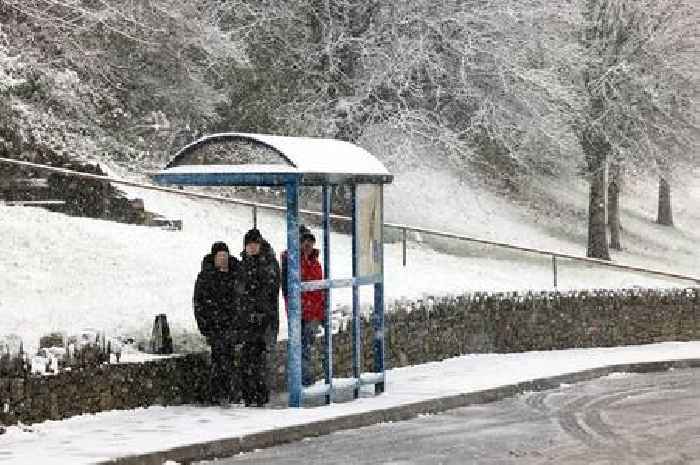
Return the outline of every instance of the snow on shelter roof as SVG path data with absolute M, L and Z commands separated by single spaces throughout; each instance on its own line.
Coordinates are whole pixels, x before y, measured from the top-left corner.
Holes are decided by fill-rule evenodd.
M 348 183 L 390 183 L 393 177 L 380 161 L 364 149 L 348 142 L 332 139 L 279 136 L 230 132 L 205 136 L 181 149 L 168 164 L 165 169 L 154 175 L 156 181 L 168 184 L 222 185 L 282 185 L 293 175 L 305 185 L 314 185 Z M 212 151 L 215 146 L 219 154 L 206 154 L 207 150 Z

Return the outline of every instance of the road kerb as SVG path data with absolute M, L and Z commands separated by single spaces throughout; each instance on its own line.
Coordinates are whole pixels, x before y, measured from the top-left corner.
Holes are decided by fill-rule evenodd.
M 189 445 L 161 451 L 123 457 L 101 462 L 100 465 L 160 465 L 169 460 L 185 465 L 198 461 L 230 457 L 241 453 L 297 441 L 305 438 L 325 435 L 338 431 L 358 428 L 391 421 L 402 421 L 414 418 L 422 414 L 434 414 L 461 407 L 489 403 L 505 399 L 526 392 L 540 391 L 557 388 L 562 384 L 573 384 L 598 378 L 617 372 L 642 373 L 665 371 L 670 369 L 695 368 L 700 367 L 700 358 L 696 359 L 672 360 L 612 365 L 559 375 L 545 378 L 541 378 L 479 391 L 436 398 L 403 405 L 348 415 L 236 437 Z

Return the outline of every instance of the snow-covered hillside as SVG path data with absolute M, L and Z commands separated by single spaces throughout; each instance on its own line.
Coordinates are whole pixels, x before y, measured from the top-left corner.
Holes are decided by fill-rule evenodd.
M 233 251 L 242 249 L 242 237 L 251 226 L 252 216 L 249 208 L 128 187 L 128 196 L 144 198 L 146 208 L 183 221 L 183 231 L 173 231 L 65 216 L 40 209 L 0 206 L 0 335 L 19 334 L 28 347 L 35 347 L 40 336 L 54 330 L 74 334 L 85 328 L 103 330 L 110 334 L 148 334 L 155 314 L 166 313 L 174 333 L 195 329 L 191 303 L 193 285 L 201 260 L 213 241 L 226 240 Z M 586 202 L 585 185 L 572 183 L 559 192 L 558 200 L 541 210 L 526 209 L 499 196 L 471 188 L 443 173 L 438 181 L 444 189 L 428 189 L 418 194 L 413 189 L 422 176 L 416 172 L 401 175 L 387 191 L 387 221 L 397 221 L 493 239 L 583 255 L 585 222 L 571 220 Z M 386 246 L 386 301 L 476 290 L 543 290 L 553 288 L 550 258 L 505 252 L 494 248 L 440 241 L 409 244 L 407 267 L 401 265 L 401 243 Z M 700 239 L 700 216 L 696 207 L 700 202 L 700 185 L 694 185 L 676 194 L 676 230 L 653 225 L 653 212 L 643 206 L 653 206 L 653 189 L 650 198 L 639 197 L 624 204 L 625 245 L 630 251 L 615 254 L 616 261 L 698 275 L 696 245 Z M 559 265 L 559 288 L 671 287 L 689 284 L 560 260 Z M 285 246 L 285 222 L 279 213 L 259 212 L 259 227 L 279 253 Z M 351 264 L 349 237 L 333 233 L 333 277 L 349 277 Z M 350 304 L 350 291 L 333 291 L 334 306 Z M 557 206 L 571 203 L 571 215 L 552 216 Z M 364 303 L 372 301 L 369 287 L 361 296 Z

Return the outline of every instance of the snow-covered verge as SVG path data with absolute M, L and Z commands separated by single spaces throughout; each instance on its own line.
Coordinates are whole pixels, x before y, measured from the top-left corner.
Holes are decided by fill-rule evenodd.
M 700 342 L 671 342 L 651 345 L 505 354 L 487 354 L 469 355 L 427 364 L 390 370 L 387 375 L 387 392 L 382 396 L 362 398 L 352 402 L 305 409 L 274 409 L 198 407 L 194 406 L 156 407 L 127 411 L 113 411 L 77 417 L 62 421 L 49 421 L 29 427 L 10 427 L 0 438 L 0 462 L 4 465 L 82 465 L 117 457 L 164 450 L 185 445 L 233 437 L 320 420 L 393 407 L 436 398 L 504 386 L 534 379 L 555 376 L 609 365 L 700 358 Z
M 201 260 L 214 240 L 226 240 L 233 251 L 242 249 L 242 237 L 253 221 L 249 208 L 128 187 L 127 194 L 144 199 L 146 208 L 172 218 L 183 219 L 183 231 L 172 231 L 61 215 L 40 209 L 0 206 L 0 335 L 15 334 L 21 336 L 28 351 L 34 350 L 40 336 L 57 331 L 71 335 L 89 329 L 106 332 L 108 336 L 147 337 L 156 314 L 166 313 L 174 335 L 195 331 L 191 302 L 193 285 Z M 439 228 L 476 236 L 577 254 L 585 253 L 577 227 L 567 217 L 557 221 L 544 214 L 528 218 L 521 206 L 509 204 L 508 200 L 460 183 L 445 173 L 439 180 L 445 189 L 428 189 L 412 198 L 406 194 L 421 178 L 416 174 L 403 174 L 387 190 L 387 221 L 398 221 Z M 414 299 L 429 295 L 459 294 L 467 291 L 543 290 L 552 288 L 552 269 L 549 257 L 511 253 L 494 248 L 444 242 L 436 244 L 409 242 L 407 267 L 402 266 L 401 243 L 387 244 L 385 255 L 387 303 L 400 298 Z M 700 203 L 700 187 L 695 185 L 678 195 L 677 229 L 657 227 L 642 206 L 650 203 L 646 198 L 627 205 L 623 218 L 631 251 L 619 253 L 614 257 L 619 262 L 698 274 L 696 245 L 700 238 L 700 217 L 692 206 Z M 589 288 L 672 287 L 688 283 L 561 260 L 557 263 L 559 289 Z M 285 223 L 281 214 L 259 211 L 259 227 L 278 252 L 286 248 Z M 350 237 L 333 233 L 332 240 L 334 277 L 349 277 L 351 268 Z M 561 189 L 560 204 L 586 202 L 579 185 L 573 184 L 568 191 Z M 348 306 L 351 298 L 349 290 L 333 291 L 334 306 Z M 362 292 L 362 302 L 371 303 L 371 288 Z M 287 334 L 282 312 L 281 336 Z M 449 249 L 450 254 L 437 251 L 434 245 Z

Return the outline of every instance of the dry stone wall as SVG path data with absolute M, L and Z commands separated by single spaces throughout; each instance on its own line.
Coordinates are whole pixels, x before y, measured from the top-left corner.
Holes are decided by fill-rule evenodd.
M 700 293 L 698 289 L 636 290 L 606 290 L 564 293 L 479 293 L 449 298 L 438 298 L 390 305 L 386 317 L 386 366 L 390 368 L 436 361 L 468 353 L 499 353 L 642 344 L 666 341 L 700 340 Z M 0 424 L 29 423 L 112 409 L 125 409 L 151 405 L 174 405 L 207 400 L 208 355 L 201 352 L 137 364 L 109 364 L 65 372 L 50 376 L 29 376 L 25 378 L 0 378 Z M 348 377 L 351 373 L 351 332 L 343 331 L 334 336 L 334 372 L 336 377 Z M 372 371 L 372 321 L 362 320 L 363 370 Z M 275 384 L 278 391 L 285 390 L 286 340 L 278 344 Z M 316 374 L 322 378 L 320 358 L 316 357 Z M 318 339 L 317 348 L 322 350 L 322 339 Z

